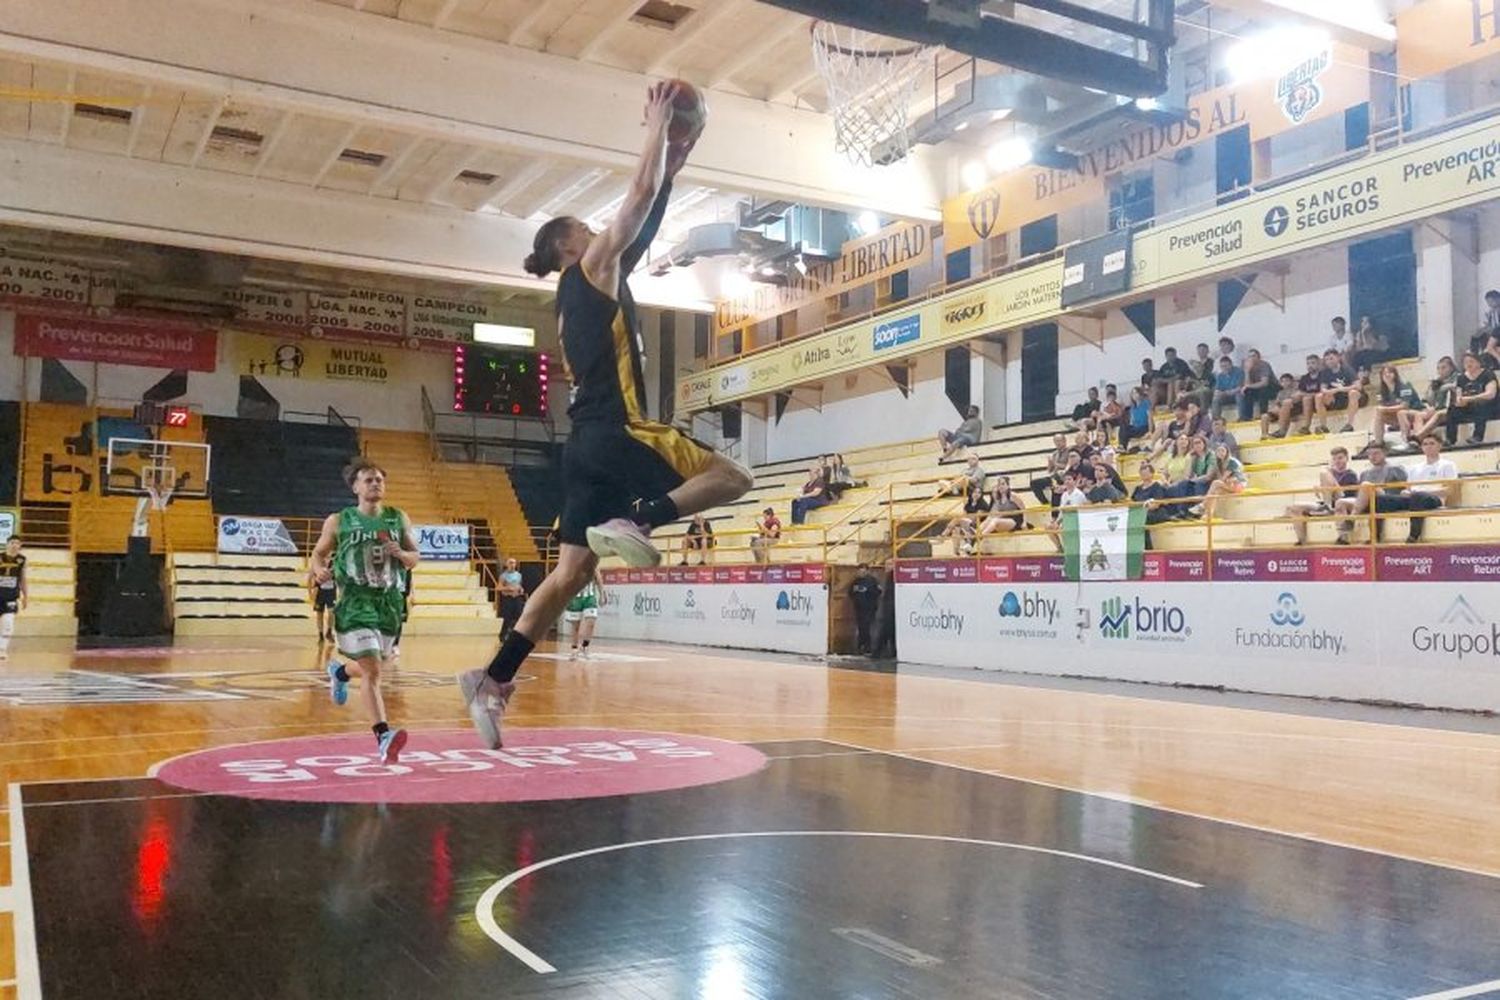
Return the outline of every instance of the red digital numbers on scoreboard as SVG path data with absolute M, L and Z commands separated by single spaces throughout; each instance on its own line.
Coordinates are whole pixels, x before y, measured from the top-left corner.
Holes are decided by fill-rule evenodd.
M 190 412 L 189 408 L 184 406 L 171 406 L 166 408 L 163 422 L 165 426 L 184 428 L 189 426 Z

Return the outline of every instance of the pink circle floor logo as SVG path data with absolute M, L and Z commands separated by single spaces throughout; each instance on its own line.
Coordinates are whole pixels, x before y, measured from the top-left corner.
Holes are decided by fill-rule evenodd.
M 506 728 L 506 746 L 498 751 L 477 747 L 471 730 L 413 731 L 397 764 L 381 764 L 368 733 L 305 737 L 213 748 L 173 758 L 155 765 L 149 773 L 160 781 L 188 791 L 282 801 L 358 803 L 470 803 L 560 800 L 658 792 L 720 782 L 753 774 L 766 764 L 765 756 L 750 746 L 707 737 L 623 730 L 512 728 Z

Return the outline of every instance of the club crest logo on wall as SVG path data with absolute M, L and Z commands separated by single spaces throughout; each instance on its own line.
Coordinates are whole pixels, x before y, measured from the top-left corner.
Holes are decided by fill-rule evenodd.
M 1300 124 L 1323 103 L 1323 91 L 1317 80 L 1331 66 L 1331 51 L 1326 49 L 1297 65 L 1278 79 L 1276 86 L 1276 100 L 1288 120 L 1294 124 Z
M 999 220 L 1001 205 L 1001 194 L 993 189 L 987 189 L 972 196 L 968 204 L 967 214 L 970 224 L 976 234 L 983 239 L 989 239 Z

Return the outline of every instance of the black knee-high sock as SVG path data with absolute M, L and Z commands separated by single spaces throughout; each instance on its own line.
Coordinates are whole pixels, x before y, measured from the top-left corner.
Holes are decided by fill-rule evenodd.
M 640 500 L 635 503 L 631 516 L 636 523 L 646 527 L 653 528 L 676 521 L 679 517 L 677 505 L 667 494 L 652 500 Z
M 534 642 L 512 628 L 502 643 L 501 647 L 485 670 L 489 677 L 499 683 L 506 683 L 511 681 L 524 661 L 534 648 Z

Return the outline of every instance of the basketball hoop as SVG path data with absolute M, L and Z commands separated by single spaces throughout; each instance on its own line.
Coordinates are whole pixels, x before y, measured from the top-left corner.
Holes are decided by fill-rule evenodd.
M 133 519 L 131 533 L 133 537 L 149 537 L 148 515 L 150 511 L 163 512 L 171 501 L 175 484 L 175 471 L 172 466 L 156 465 L 149 465 L 142 470 L 141 481 L 142 494 L 137 502 Z
M 911 148 L 908 127 L 909 106 L 930 47 L 918 44 L 893 48 L 888 37 L 820 19 L 812 25 L 814 65 L 827 88 L 830 112 L 835 120 L 835 146 L 852 161 L 867 166 L 893 163 L 905 157 Z

